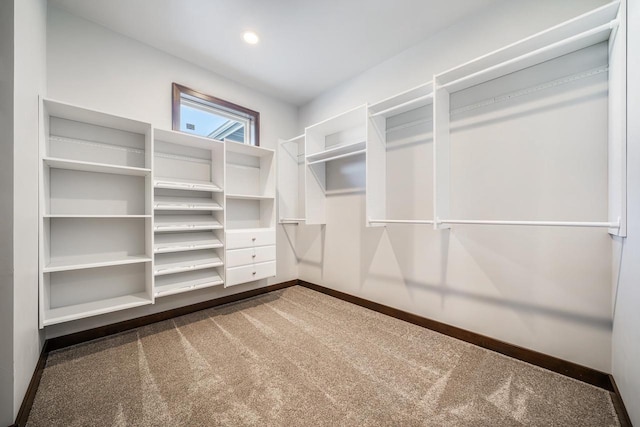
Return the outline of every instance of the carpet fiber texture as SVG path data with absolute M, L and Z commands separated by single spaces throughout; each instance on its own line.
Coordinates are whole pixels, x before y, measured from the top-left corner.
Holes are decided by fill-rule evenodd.
M 297 286 L 236 303 L 206 310 L 50 353 L 27 425 L 32 426 L 212 426 L 219 425 L 302 426 L 521 426 L 619 426 L 609 392 L 422 328 L 301 287 Z

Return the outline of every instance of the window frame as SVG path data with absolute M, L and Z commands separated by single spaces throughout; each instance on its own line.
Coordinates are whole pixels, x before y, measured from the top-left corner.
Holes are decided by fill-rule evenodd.
M 256 111 L 247 108 L 225 100 L 209 95 L 203 93 L 174 82 L 172 85 L 172 129 L 175 131 L 180 131 L 180 116 L 181 96 L 184 94 L 201 100 L 206 104 L 213 104 L 214 107 L 219 106 L 224 109 L 236 111 L 241 115 L 249 116 L 254 124 L 253 128 L 254 136 L 253 141 L 249 140 L 242 144 L 260 146 L 260 113 Z M 237 144 L 241 142 L 229 141 Z

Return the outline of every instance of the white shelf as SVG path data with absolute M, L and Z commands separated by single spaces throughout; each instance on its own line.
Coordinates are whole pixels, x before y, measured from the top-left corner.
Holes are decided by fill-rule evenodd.
M 226 198 L 230 199 L 247 200 L 271 200 L 275 199 L 275 196 L 263 196 L 257 195 L 235 194 L 230 194 L 226 193 Z
M 153 215 L 96 215 L 74 214 L 46 214 L 42 216 L 45 218 L 128 218 L 151 218 Z
M 78 255 L 80 256 L 53 257 L 43 269 L 43 273 L 76 270 L 102 267 L 140 263 L 151 262 L 151 258 L 144 255 L 127 255 L 123 256 L 117 255 Z
M 161 231 L 178 231 L 201 230 L 211 230 L 223 228 L 222 224 L 213 217 L 205 215 L 197 216 L 199 215 L 156 215 L 155 219 L 154 230 L 158 232 Z
M 219 211 L 223 209 L 223 207 L 212 199 L 188 197 L 179 197 L 155 196 L 154 203 L 154 210 L 192 210 L 215 211 Z
M 271 149 L 246 144 L 230 142 L 226 142 L 225 145 L 227 152 L 231 152 L 239 154 L 257 157 L 270 156 L 274 155 L 275 151 Z
M 366 141 L 360 141 L 358 142 L 329 148 L 329 149 L 313 154 L 307 155 L 306 158 L 309 164 L 330 161 L 338 158 L 342 158 L 363 153 L 366 151 Z
M 154 275 L 158 276 L 202 269 L 218 267 L 224 265 L 221 259 L 213 253 L 208 252 L 195 254 L 192 252 L 181 252 L 161 255 L 156 257 L 154 271 Z
M 189 180 L 174 178 L 155 177 L 154 180 L 154 188 L 174 189 L 181 190 L 216 192 L 223 192 L 222 188 L 212 182 L 193 180 Z
M 154 248 L 154 253 L 158 254 L 198 250 L 201 249 L 210 249 L 223 247 L 223 243 L 210 232 L 206 232 L 198 233 L 195 232 L 191 233 L 163 233 L 155 235 Z
M 200 270 L 172 275 L 162 276 L 155 279 L 155 297 L 161 297 L 213 286 L 223 285 L 224 281 L 215 270 Z
M 385 99 L 369 106 L 369 114 L 373 117 L 389 117 L 401 114 L 408 111 L 429 105 L 433 103 L 433 88 L 432 81 L 414 88 Z
M 462 90 L 553 59 L 607 40 L 612 32 L 617 26 L 616 16 L 619 6 L 619 2 L 613 2 L 599 8 L 517 42 L 449 70 L 436 76 L 437 87 L 444 88 L 450 93 Z
M 122 296 L 57 308 L 45 309 L 44 313 L 43 326 L 51 325 L 112 312 L 125 309 L 151 304 L 152 302 L 148 295 L 145 292 Z
M 91 162 L 75 160 L 71 160 L 58 158 L 47 157 L 43 158 L 44 164 L 52 168 L 90 172 L 138 176 L 145 176 L 151 173 L 151 169 L 115 165 Z

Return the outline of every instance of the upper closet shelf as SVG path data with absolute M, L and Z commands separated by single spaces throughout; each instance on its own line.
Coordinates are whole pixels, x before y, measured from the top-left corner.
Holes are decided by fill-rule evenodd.
M 155 196 L 154 205 L 154 210 L 191 210 L 214 211 L 222 210 L 223 208 L 220 204 L 211 199 L 202 198 L 182 197 Z
M 114 174 L 137 176 L 145 176 L 151 173 L 151 169 L 114 165 L 84 161 L 63 159 L 57 158 L 48 157 L 43 158 L 44 164 L 52 168 L 61 169 L 92 172 Z
M 224 144 L 223 141 L 213 139 L 171 130 L 157 129 L 154 129 L 154 140 L 159 141 L 166 142 L 183 146 L 188 147 L 210 150 L 217 144 Z
M 385 99 L 369 106 L 369 112 L 370 116 L 375 117 L 379 116 L 388 117 L 401 114 L 408 111 L 429 105 L 433 103 L 433 86 L 431 81 L 427 83 Z
M 360 141 L 358 142 L 329 148 L 320 152 L 306 156 L 307 164 L 312 165 L 310 164 L 320 163 L 356 155 L 361 154 L 366 152 L 366 141 Z
M 158 177 L 154 179 L 154 187 L 157 188 L 171 189 L 212 192 L 223 192 L 222 188 L 211 182 L 194 180 L 189 180 L 174 178 L 168 178 Z
M 437 88 L 445 88 L 450 94 L 553 59 L 604 41 L 608 40 L 619 24 L 616 18 L 620 1 L 615 1 L 599 8 L 517 42 L 485 55 L 435 76 Z

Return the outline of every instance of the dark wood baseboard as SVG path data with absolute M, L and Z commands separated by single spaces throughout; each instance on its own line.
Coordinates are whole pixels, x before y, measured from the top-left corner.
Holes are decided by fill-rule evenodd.
M 13 426 L 22 427 L 26 425 L 44 369 L 49 352 L 129 330 L 154 323 L 188 314 L 210 308 L 243 300 L 278 290 L 297 285 L 298 280 L 293 280 L 210 300 L 149 315 L 116 323 L 46 340 L 44 344 L 35 370 Z
M 13 427 L 25 427 L 36 394 L 49 352 L 129 330 L 198 311 L 243 300 L 292 286 L 299 285 L 378 312 L 479 346 L 552 371 L 604 389 L 611 393 L 612 401 L 622 427 L 632 427 L 631 422 L 613 376 L 600 371 L 485 336 L 466 330 L 361 298 L 309 282 L 298 280 L 294 280 L 215 299 L 146 316 L 46 340 L 36 367 Z
M 297 279 L 268 286 L 218 298 L 153 314 L 91 329 L 71 334 L 49 339 L 49 351 L 53 351 L 92 340 L 123 332 L 139 327 L 166 320 L 210 308 L 238 301 L 293 286 L 297 285 Z
M 517 359 L 610 391 L 614 392 L 609 374 L 561 359 L 508 343 L 470 331 L 433 320 L 381 304 L 305 281 L 299 281 L 300 285 L 343 300 L 404 321 L 438 332 Z
M 17 415 L 14 425 L 10 427 L 21 427 L 25 426 L 34 401 L 35 397 L 44 369 L 48 355 L 49 350 L 48 349 L 47 341 L 45 341 L 33 374 Z
M 618 416 L 618 418 L 622 427 L 632 427 L 631 419 L 627 411 L 618 388 L 615 380 L 613 376 L 609 374 L 611 384 L 613 388 L 613 392 L 611 392 L 612 402 L 615 410 Z

